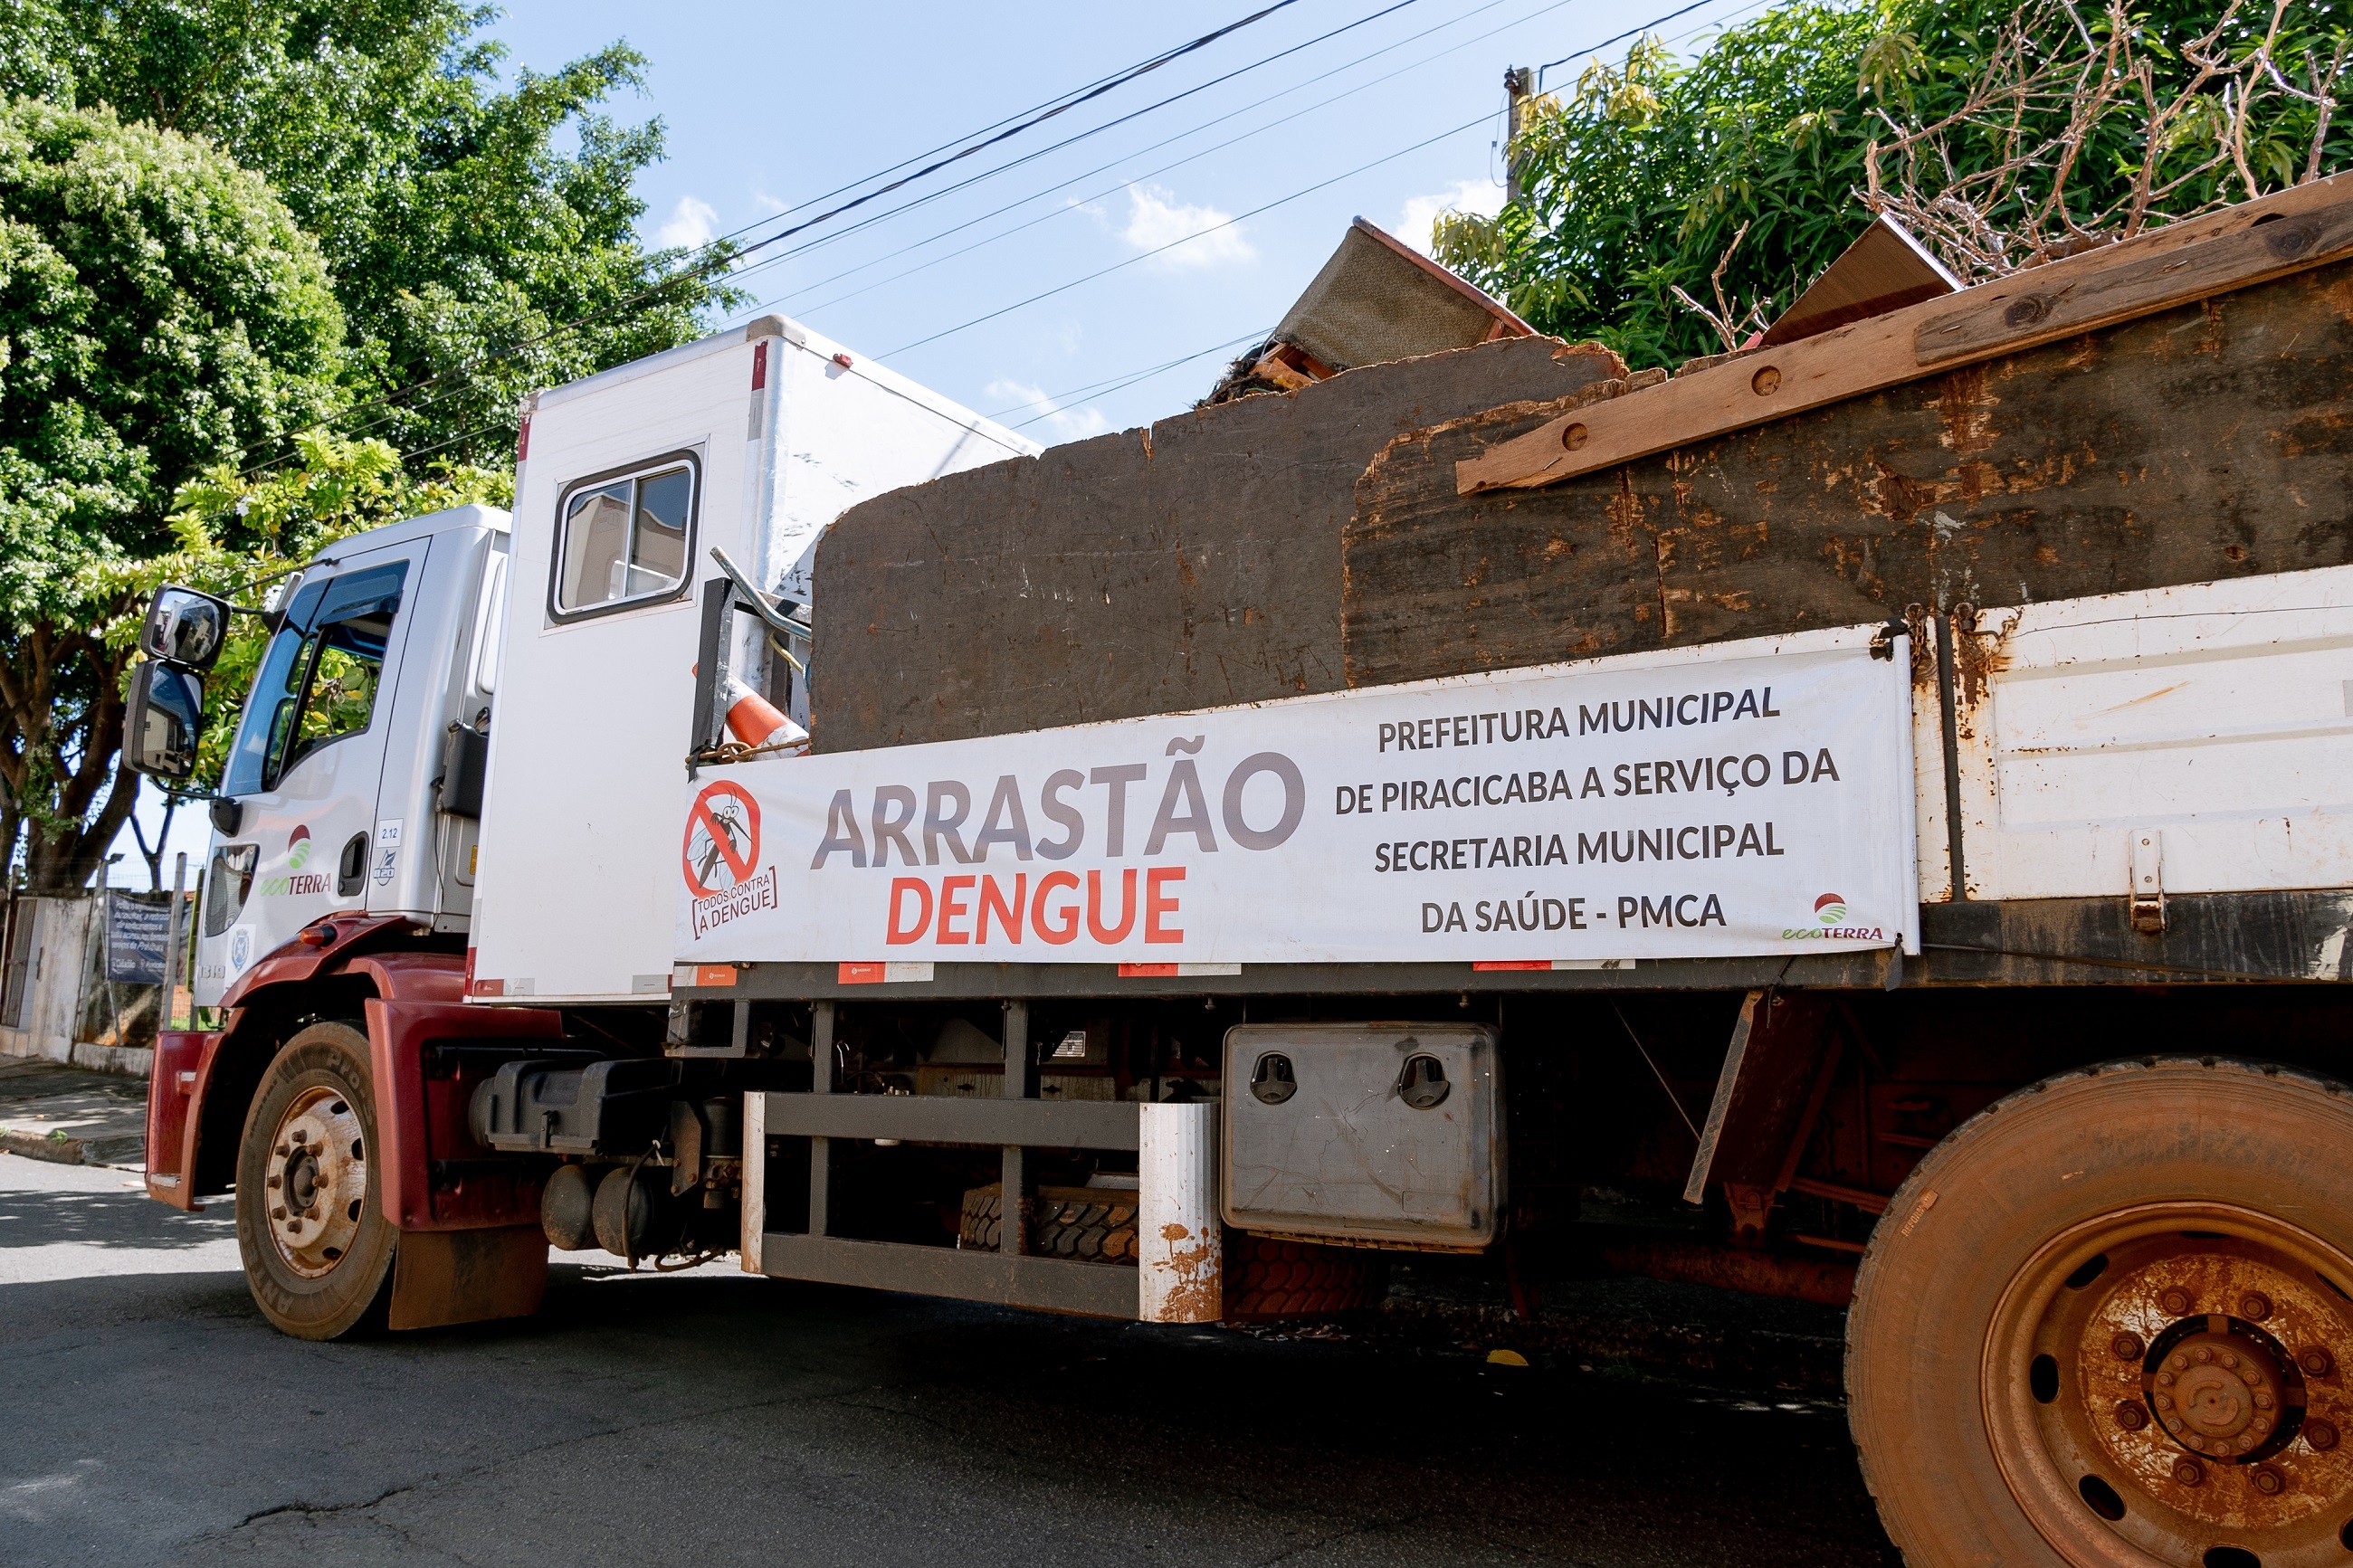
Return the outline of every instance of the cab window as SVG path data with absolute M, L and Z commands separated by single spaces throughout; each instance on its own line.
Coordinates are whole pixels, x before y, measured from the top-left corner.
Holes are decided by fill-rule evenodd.
M 581 481 L 565 491 L 559 504 L 552 610 L 559 620 L 676 595 L 689 575 L 699 465 L 683 453 L 636 469 Z
M 304 585 L 290 603 L 286 621 L 267 648 L 224 778 L 223 794 L 234 796 L 268 791 L 305 757 L 335 741 L 368 729 L 376 705 L 387 639 L 400 604 L 407 563 L 395 563 Z

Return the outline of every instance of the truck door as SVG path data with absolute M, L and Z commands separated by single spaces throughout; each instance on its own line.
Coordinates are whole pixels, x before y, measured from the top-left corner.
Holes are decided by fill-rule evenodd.
M 421 574 L 427 540 L 348 556 L 304 578 L 289 601 L 287 617 L 269 644 L 227 762 L 221 794 L 239 805 L 236 832 L 216 835 L 205 891 L 195 1000 L 208 1006 L 251 965 L 322 914 L 364 909 L 375 882 L 391 883 L 401 852 L 402 823 L 378 821 L 377 806 L 405 627 L 400 610 L 404 594 Z

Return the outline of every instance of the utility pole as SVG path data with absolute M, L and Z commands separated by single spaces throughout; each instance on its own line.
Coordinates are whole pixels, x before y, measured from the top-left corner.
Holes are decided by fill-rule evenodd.
M 1508 202 L 1516 203 L 1521 199 L 1520 167 L 1516 145 L 1522 131 L 1525 106 L 1535 90 L 1535 74 L 1532 67 L 1507 67 L 1504 79 L 1507 98 L 1507 134 L 1505 147 L 1506 198 Z

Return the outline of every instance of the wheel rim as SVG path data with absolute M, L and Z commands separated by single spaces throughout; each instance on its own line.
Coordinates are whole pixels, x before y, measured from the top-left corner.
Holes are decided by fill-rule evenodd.
M 2082 1225 L 2042 1248 L 2011 1279 L 1988 1333 L 1981 1381 L 1989 1436 L 2005 1479 L 2029 1516 L 2067 1562 L 2083 1566 L 2160 1563 L 2185 1568 L 2292 1568 L 2342 1563 L 2353 1540 L 2353 1405 L 2346 1371 L 2353 1353 L 2353 1259 L 2299 1228 L 2257 1211 L 2215 1203 L 2140 1206 Z
M 345 1093 L 331 1085 L 306 1089 L 289 1105 L 273 1134 L 265 1171 L 269 1237 L 281 1260 L 304 1278 L 320 1278 L 334 1269 L 348 1255 L 364 1211 L 367 1171 L 364 1133 L 357 1110 Z

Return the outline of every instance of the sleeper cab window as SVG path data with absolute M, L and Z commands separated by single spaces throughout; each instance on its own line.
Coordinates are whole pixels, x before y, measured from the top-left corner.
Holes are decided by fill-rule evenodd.
M 558 510 L 553 614 L 560 621 L 679 596 L 690 574 L 700 463 L 691 455 L 681 452 L 638 467 L 575 482 L 564 492 Z

